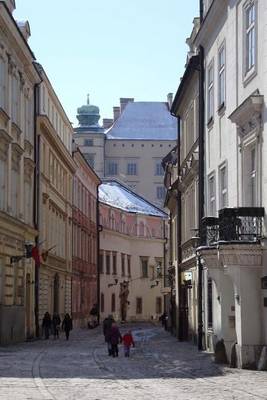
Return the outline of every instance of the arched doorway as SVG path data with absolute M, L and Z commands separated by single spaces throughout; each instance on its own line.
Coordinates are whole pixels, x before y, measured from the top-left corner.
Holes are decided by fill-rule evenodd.
M 54 294 L 53 311 L 55 313 L 59 313 L 59 277 L 57 273 L 56 272 L 54 279 Z

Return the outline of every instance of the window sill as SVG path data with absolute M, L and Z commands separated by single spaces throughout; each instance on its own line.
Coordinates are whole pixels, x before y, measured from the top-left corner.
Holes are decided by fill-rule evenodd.
M 245 87 L 254 79 L 257 74 L 257 71 L 255 65 L 254 67 L 250 69 L 250 70 L 246 72 L 243 78 L 243 86 Z
M 213 125 L 214 123 L 214 119 L 213 116 L 211 117 L 210 118 L 207 123 L 207 126 L 209 130 Z

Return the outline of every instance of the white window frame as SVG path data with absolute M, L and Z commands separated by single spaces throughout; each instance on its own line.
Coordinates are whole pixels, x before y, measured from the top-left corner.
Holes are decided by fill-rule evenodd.
M 218 108 L 219 110 L 225 107 L 226 101 L 226 49 L 225 42 L 223 42 L 219 49 L 218 54 Z M 221 64 L 221 54 L 223 54 L 223 61 Z
M 226 208 L 228 205 L 228 172 L 227 163 L 225 162 L 219 166 L 219 172 L 218 170 L 219 180 L 219 203 L 220 209 Z M 224 180 L 225 182 L 223 184 L 223 178 L 222 180 L 223 174 L 223 170 L 224 172 Z
M 208 212 L 209 216 L 216 216 L 217 209 L 216 204 L 216 177 L 215 172 L 212 172 L 208 177 Z M 215 193 L 211 194 L 211 188 L 210 184 L 212 178 L 213 180 L 214 192 Z
M 257 37 L 257 21 L 258 17 L 257 8 L 257 0 L 248 0 L 244 6 L 243 11 L 243 64 L 244 86 L 256 75 L 257 71 L 257 47 L 258 42 Z M 248 10 L 252 8 L 254 6 L 254 19 L 248 26 L 247 21 Z M 254 32 L 254 39 L 251 44 L 252 48 L 249 48 L 248 39 L 252 37 Z M 255 60 L 251 60 L 252 57 Z M 251 57 L 249 56 L 252 52 Z
M 132 176 L 137 176 L 137 163 L 135 162 L 128 162 L 127 165 L 127 175 Z
M 0 108 L 5 109 L 3 110 L 7 111 L 7 100 L 8 96 L 7 83 L 7 76 L 8 72 L 7 62 L 4 57 L 0 54 Z
M 108 160 L 107 163 L 107 176 L 117 176 L 118 174 L 118 170 L 119 170 L 118 166 L 118 162 L 114 160 Z
M 207 118 L 208 124 L 213 120 L 214 116 L 214 60 L 212 60 L 209 64 L 207 71 Z M 212 70 L 212 74 L 211 72 Z

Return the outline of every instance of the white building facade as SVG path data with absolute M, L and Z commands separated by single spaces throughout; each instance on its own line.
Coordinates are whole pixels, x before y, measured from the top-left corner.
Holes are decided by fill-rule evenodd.
M 265 104 L 267 85 L 267 63 L 265 57 L 267 50 L 267 3 L 263 0 L 243 0 L 239 1 L 216 0 L 204 3 L 204 13 L 199 32 L 195 40 L 196 47 L 204 50 L 205 85 L 205 172 L 205 217 L 202 227 L 205 239 L 199 251 L 202 260 L 205 279 L 204 298 L 204 321 L 205 343 L 208 348 L 214 348 L 218 340 L 223 339 L 229 360 L 236 358 L 236 365 L 245 368 L 256 368 L 267 341 L 267 297 L 266 282 L 267 270 L 264 210 L 267 204 L 267 180 L 266 151 L 267 114 Z

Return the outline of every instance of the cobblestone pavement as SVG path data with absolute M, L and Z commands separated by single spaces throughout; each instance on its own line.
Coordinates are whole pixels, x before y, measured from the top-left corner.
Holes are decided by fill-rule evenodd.
M 211 356 L 205 353 L 199 353 L 195 347 L 185 343 L 179 343 L 161 328 L 146 324 L 140 324 L 131 326 L 136 342 L 136 348 L 132 351 L 130 359 L 123 357 L 122 347 L 118 358 L 108 357 L 102 334 L 99 328 L 92 331 L 82 330 L 73 331 L 69 343 L 62 338 L 58 340 L 44 340 L 12 346 L 0 347 L 0 400 L 104 400 L 108 399 L 120 400 L 124 399 L 131 400 L 177 400 L 233 400 L 267 399 L 267 373 L 223 368 L 213 363 Z M 120 331 L 126 330 L 125 325 Z

